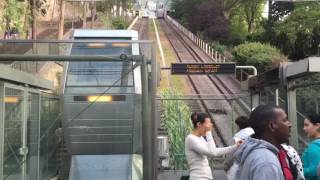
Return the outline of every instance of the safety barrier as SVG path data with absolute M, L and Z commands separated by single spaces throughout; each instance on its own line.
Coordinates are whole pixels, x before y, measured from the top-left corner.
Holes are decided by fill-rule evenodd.
M 139 18 L 139 16 L 136 16 L 128 27 L 128 30 L 131 30 Z
M 196 44 L 209 56 L 217 62 L 224 62 L 226 61 L 225 56 L 220 53 L 217 51 L 207 43 L 198 37 L 193 33 L 187 29 L 179 23 L 169 16 L 166 16 L 166 19 L 171 23 L 174 25 L 181 31 L 191 40 Z

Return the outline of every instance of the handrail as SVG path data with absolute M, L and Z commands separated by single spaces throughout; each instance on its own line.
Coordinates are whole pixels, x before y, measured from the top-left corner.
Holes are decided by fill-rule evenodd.
M 167 14 L 166 18 L 181 31 L 192 41 L 200 47 L 206 54 L 217 62 L 226 62 L 226 59 L 224 55 L 220 53 L 212 47 L 206 42 L 187 29 L 179 23 L 169 16 Z

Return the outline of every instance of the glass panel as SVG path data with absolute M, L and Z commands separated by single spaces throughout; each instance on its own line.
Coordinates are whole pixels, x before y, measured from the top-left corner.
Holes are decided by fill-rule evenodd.
M 95 86 L 109 86 L 114 84 L 117 80 L 121 78 L 123 73 L 127 74 L 127 71 L 131 68 L 132 63 L 126 62 L 114 62 L 70 62 L 69 66 L 68 81 L 67 85 L 72 86 L 90 85 Z M 74 55 L 106 55 L 115 56 L 123 54 L 130 55 L 132 54 L 132 46 L 128 43 L 78 43 L 72 45 L 71 54 Z M 133 77 L 131 72 L 129 75 L 121 79 L 116 85 L 127 86 L 133 86 Z
M 7 180 L 17 180 L 22 178 L 22 171 L 21 166 L 23 158 L 24 157 L 19 154 L 19 150 L 22 146 L 22 137 L 23 133 L 22 129 L 23 122 L 22 124 L 23 112 L 23 91 L 10 88 L 5 88 L 5 108 L 4 141 L 4 178 Z
M 278 89 L 278 93 L 279 97 L 278 99 L 279 105 L 280 107 L 286 110 L 286 93 L 285 88 L 281 87 L 277 85 L 273 85 L 273 86 L 264 87 L 264 88 L 261 92 L 261 104 L 265 104 L 276 105 L 276 89 Z
M 131 55 L 132 53 L 131 44 L 127 43 L 122 43 L 118 42 L 120 43 L 81 43 L 73 44 L 72 47 L 71 54 L 74 55 L 88 55 L 92 54 L 97 55 L 109 55 L 113 56 L 114 55 L 118 55 L 122 54 Z
M 298 130 L 299 136 L 303 138 L 300 142 L 300 148 L 303 149 L 303 148 L 306 144 L 301 141 L 305 140 L 303 141 L 308 141 L 308 139 L 305 134 L 303 130 L 303 121 L 305 117 L 306 116 L 313 113 L 319 113 L 320 105 L 320 95 L 319 97 L 320 91 L 320 74 L 313 74 L 315 75 L 308 76 L 295 80 L 296 86 L 297 87 L 296 92 L 297 112 L 298 126 Z
M 39 150 L 38 152 L 39 138 L 40 133 L 39 130 L 39 102 L 40 98 L 39 94 L 34 93 L 30 93 L 28 99 L 28 106 L 29 110 L 27 122 L 27 145 L 29 152 L 27 156 L 27 179 L 31 180 L 35 180 L 38 179 L 38 170 Z
M 116 62 L 70 62 L 69 65 L 68 81 L 67 85 L 70 86 L 110 86 L 114 84 L 118 86 L 133 86 L 133 77 L 132 72 L 128 73 L 132 66 L 132 63 L 128 62 Z M 123 74 L 128 75 L 121 79 Z
M 44 93 L 41 96 L 41 121 L 40 125 L 41 125 L 40 131 L 41 135 L 40 142 L 40 179 L 47 179 L 57 174 L 58 168 L 58 159 L 57 155 L 58 149 L 58 137 L 55 133 L 55 130 L 58 129 L 61 122 L 59 117 L 59 98 L 53 95 Z

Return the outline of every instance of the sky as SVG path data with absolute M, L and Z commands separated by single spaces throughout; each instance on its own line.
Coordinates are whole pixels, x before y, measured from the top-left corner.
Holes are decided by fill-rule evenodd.
M 268 2 L 270 1 L 267 1 L 266 6 L 265 4 L 264 10 L 262 14 L 263 17 L 267 18 L 268 16 L 268 12 L 269 6 Z

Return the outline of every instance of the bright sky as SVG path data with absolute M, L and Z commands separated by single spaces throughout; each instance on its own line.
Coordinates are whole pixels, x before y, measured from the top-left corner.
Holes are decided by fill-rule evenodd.
M 263 17 L 268 18 L 268 17 L 269 3 L 268 5 L 269 1 L 267 1 L 266 6 L 265 4 L 264 10 L 262 14 Z

